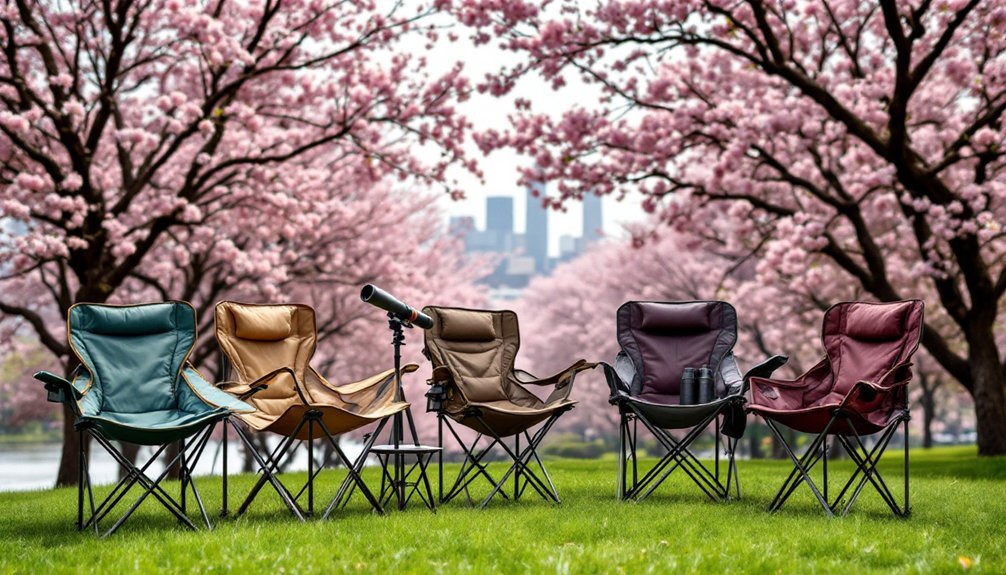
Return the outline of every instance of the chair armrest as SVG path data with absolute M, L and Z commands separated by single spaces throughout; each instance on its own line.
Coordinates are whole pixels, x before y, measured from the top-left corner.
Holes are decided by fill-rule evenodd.
M 239 399 L 243 400 L 250 397 L 256 393 L 270 387 L 278 376 L 284 373 L 288 373 L 293 383 L 294 390 L 305 404 L 309 403 L 304 395 L 295 372 L 290 368 L 285 366 L 265 374 L 250 382 L 241 382 L 227 381 L 218 383 L 217 387 L 222 390 L 237 395 Z
M 526 380 L 518 377 L 518 372 L 525 374 L 532 377 L 531 374 L 523 370 L 513 370 L 515 377 L 519 383 L 526 385 L 531 385 L 546 386 L 553 385 L 557 388 L 561 388 L 570 384 L 574 379 L 577 372 L 595 368 L 597 363 L 587 363 L 584 359 L 579 359 L 575 363 L 561 371 L 551 376 L 545 378 Z
M 224 391 L 221 387 L 212 385 L 192 364 L 187 362 L 182 375 L 189 389 L 203 402 L 213 407 L 223 407 L 234 413 L 248 413 L 255 412 L 254 408 L 233 395 Z M 261 386 L 255 388 L 251 393 L 263 388 Z
M 71 399 L 78 400 L 83 396 L 67 379 L 47 371 L 42 370 L 34 374 L 34 378 L 44 383 L 44 387 L 47 392 L 47 401 L 57 403 L 66 403 Z
M 877 381 L 859 380 L 853 387 L 840 404 L 844 407 L 853 402 L 860 402 L 868 404 L 876 402 L 880 398 L 891 392 L 906 386 L 912 379 L 912 363 L 908 362 L 898 365 L 884 373 Z
M 329 384 L 328 387 L 342 395 L 351 395 L 357 392 L 368 389 L 384 381 L 385 371 L 365 379 L 351 383 L 336 386 Z M 402 375 L 415 372 L 419 369 L 419 364 L 409 363 L 401 366 L 401 371 Z M 315 373 L 317 373 L 313 368 L 309 368 Z M 322 378 L 323 381 L 328 382 Z
M 599 362 L 597 365 L 601 366 L 610 391 L 609 402 L 613 403 L 617 402 L 620 397 L 628 396 L 630 393 L 630 387 L 629 383 L 624 381 L 614 366 L 605 362 Z
M 743 380 L 746 382 L 755 377 L 765 379 L 769 379 L 774 372 L 788 362 L 788 357 L 783 355 L 775 355 L 766 359 L 749 369 L 743 376 Z
M 802 394 L 820 384 L 824 377 L 830 370 L 829 358 L 824 357 L 820 362 L 794 380 L 777 379 L 766 377 L 750 376 L 749 385 L 751 393 L 751 404 L 766 406 L 778 405 L 776 402 L 786 396 L 793 397 Z M 771 361 L 775 358 L 770 358 L 771 363 L 765 362 L 769 364 L 765 369 L 780 360 Z
M 791 380 L 778 379 L 769 377 L 763 377 L 756 374 L 747 375 L 744 377 L 750 377 L 750 384 L 756 383 L 771 387 L 787 389 L 802 389 L 808 387 L 811 379 L 812 375 L 820 371 L 826 371 L 830 369 L 829 359 L 825 356 L 821 361 L 814 365 L 812 368 L 795 379 Z M 773 356 L 773 357 L 749 370 L 749 374 L 753 371 L 764 366 L 766 370 L 774 364 L 779 362 L 778 358 L 782 358 L 785 356 Z

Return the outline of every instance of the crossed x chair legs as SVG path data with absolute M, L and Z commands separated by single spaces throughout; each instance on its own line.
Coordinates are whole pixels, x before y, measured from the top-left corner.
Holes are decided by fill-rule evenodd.
M 351 485 L 358 488 L 377 513 L 382 514 L 384 509 L 359 475 L 378 435 L 388 420 L 381 420 L 376 430 L 367 437 L 362 451 L 354 462 L 349 459 L 323 421 L 320 412 L 312 410 L 307 412 L 289 436 L 284 436 L 278 446 L 268 453 L 260 453 L 243 427 L 232 420 L 228 420 L 228 426 L 233 428 L 245 447 L 255 460 L 259 468 L 260 477 L 237 511 L 238 516 L 244 514 L 266 483 L 270 484 L 293 515 L 302 522 L 309 516 L 313 516 L 315 511 L 314 482 L 322 468 L 316 461 L 314 455 L 315 439 L 325 440 L 347 470 L 347 476 L 321 517 L 326 520 L 343 499 Z M 306 445 L 308 458 L 308 479 L 295 495 L 278 478 L 282 464 L 294 456 L 301 444 Z M 225 458 L 224 463 L 224 515 L 226 515 L 227 470 Z M 296 438 L 306 425 L 309 439 L 302 441 Z M 302 507 L 299 500 L 307 494 L 307 508 Z
M 187 516 L 186 494 L 190 489 L 206 527 L 213 529 L 192 476 L 192 471 L 198 462 L 215 427 L 214 422 L 180 443 L 179 453 L 164 466 L 164 470 L 153 479 L 146 473 L 153 462 L 162 455 L 170 443 L 158 446 L 144 464 L 138 466 L 125 457 L 115 445 L 94 428 L 78 425 L 79 443 L 78 511 L 76 525 L 78 530 L 93 529 L 96 534 L 104 537 L 112 534 L 125 523 L 149 496 L 153 496 L 186 527 L 195 530 L 196 526 Z M 101 503 L 96 505 L 85 444 L 88 436 L 104 448 L 126 472 Z M 123 515 L 106 531 L 102 532 L 99 525 L 136 484 L 140 486 L 142 493 Z M 160 485 L 177 464 L 179 468 L 181 481 L 179 499 L 175 498 Z M 90 514 L 85 518 L 85 490 Z
M 444 424 L 461 447 L 465 455 L 459 475 L 444 495 L 443 460 L 439 460 L 439 498 L 442 503 L 447 503 L 464 492 L 470 503 L 473 503 L 467 487 L 481 475 L 492 486 L 492 490 L 477 507 L 484 509 L 497 494 L 506 499 L 511 498 L 503 489 L 512 474 L 513 478 L 512 498 L 518 501 L 529 485 L 543 498 L 557 504 L 561 502 L 555 487 L 537 451 L 542 441 L 564 410 L 555 411 L 533 435 L 528 430 L 515 434 L 513 448 L 487 425 L 479 412 L 474 411 L 470 414 L 488 433 L 479 433 L 471 445 L 466 445 L 445 416 L 438 415 L 438 431 L 439 445 L 443 447 L 443 430 Z M 483 460 L 493 447 L 498 445 L 506 454 L 512 463 L 498 482 L 489 473 Z M 541 476 L 530 466 L 532 458 L 536 463 Z M 489 442 L 482 448 L 477 447 L 484 436 Z M 522 434 L 524 438 L 523 448 L 520 443 Z
M 847 515 L 857 500 L 867 483 L 871 484 L 896 517 L 908 517 L 911 513 L 909 502 L 909 479 L 908 424 L 910 417 L 908 410 L 903 410 L 879 432 L 879 436 L 872 448 L 868 448 L 851 420 L 843 412 L 837 410 L 822 432 L 816 435 L 801 457 L 796 455 L 775 422 L 766 417 L 765 421 L 794 464 L 793 469 L 771 503 L 768 511 L 773 512 L 780 510 L 801 482 L 806 483 L 821 506 L 829 517 Z M 851 432 L 843 434 L 833 434 L 840 445 L 855 465 L 855 470 L 833 499 L 829 499 L 829 483 L 827 438 L 832 426 L 842 418 Z M 904 425 L 904 491 L 903 504 L 900 504 L 876 467 L 901 423 Z M 818 462 L 822 462 L 822 481 L 820 490 L 809 475 Z
M 652 424 L 629 403 L 620 405 L 619 465 L 617 490 L 619 500 L 632 499 L 639 501 L 647 497 L 676 470 L 680 468 L 713 502 L 730 499 L 730 488 L 733 483 L 737 499 L 741 497 L 735 458 L 737 439 L 726 436 L 727 471 L 725 484 L 720 481 L 720 455 L 721 435 L 719 427 L 720 415 L 719 411 L 710 414 L 692 428 L 679 440 L 668 431 Z M 638 425 L 640 421 L 667 451 L 662 458 L 640 478 L 637 461 Z M 691 444 L 714 422 L 716 423 L 715 467 L 710 471 L 690 450 Z M 629 479 L 628 458 L 631 458 L 631 483 Z

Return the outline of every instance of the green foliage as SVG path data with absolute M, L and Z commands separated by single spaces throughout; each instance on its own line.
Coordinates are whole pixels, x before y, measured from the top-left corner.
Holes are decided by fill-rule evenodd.
M 378 517 L 369 513 L 358 495 L 342 514 L 326 522 L 295 523 L 272 493 L 264 493 L 245 518 L 217 519 L 214 531 L 187 532 L 151 501 L 120 532 L 105 540 L 74 531 L 75 489 L 0 494 L 0 573 L 190 573 L 480 573 L 960 573 L 964 563 L 975 573 L 1006 573 L 1005 458 L 977 458 L 973 447 L 912 452 L 912 498 L 914 515 L 905 521 L 891 517 L 879 497 L 868 488 L 848 518 L 827 520 L 803 486 L 781 512 L 770 516 L 764 509 L 790 467 L 779 461 L 739 461 L 744 499 L 713 504 L 682 477 L 673 478 L 642 504 L 614 500 L 615 461 L 611 458 L 591 461 L 554 460 L 549 468 L 565 502 L 557 508 L 530 496 L 518 503 L 498 501 L 482 512 L 457 501 L 431 514 L 420 506 Z M 202 495 L 214 516 L 220 501 L 218 477 L 198 480 Z M 881 470 L 899 494 L 901 452 L 890 452 Z M 343 474 L 326 470 L 317 500 L 326 503 Z M 255 478 L 247 474 L 232 481 L 231 510 Z M 831 463 L 835 477 L 850 470 L 848 460 Z M 483 481 L 473 484 L 473 497 L 486 491 Z M 489 471 L 499 476 L 503 466 L 494 462 Z M 287 482 L 291 486 L 305 474 L 293 474 Z M 375 482 L 378 476 L 370 468 L 368 478 Z M 457 465 L 444 470 L 450 477 Z
M 596 459 L 610 453 L 617 448 L 610 445 L 601 438 L 588 441 L 584 440 L 579 434 L 571 433 L 564 433 L 547 438 L 541 449 L 541 454 L 556 457 L 574 459 Z

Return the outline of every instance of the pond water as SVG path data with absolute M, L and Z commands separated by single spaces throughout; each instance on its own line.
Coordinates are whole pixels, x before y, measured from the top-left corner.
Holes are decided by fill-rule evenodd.
M 57 443 L 36 443 L 32 444 L 0 444 L 0 491 L 17 491 L 52 488 L 58 470 L 61 446 Z M 97 485 L 112 483 L 118 479 L 119 465 L 99 446 L 93 443 L 91 457 L 92 481 Z M 220 474 L 222 470 L 222 446 L 220 442 L 210 441 L 195 469 L 195 475 Z M 242 461 L 242 455 L 235 440 L 228 443 L 230 474 L 239 471 Z M 307 469 L 307 451 L 302 447 L 297 452 L 292 462 L 286 469 L 291 471 Z M 339 445 L 351 460 L 356 458 L 362 447 L 359 443 L 343 439 Z M 163 469 L 163 464 L 159 461 L 151 465 L 147 473 L 155 478 Z M 149 447 L 143 447 L 137 459 L 144 460 L 152 453 Z M 316 447 L 316 455 L 320 448 L 320 442 Z

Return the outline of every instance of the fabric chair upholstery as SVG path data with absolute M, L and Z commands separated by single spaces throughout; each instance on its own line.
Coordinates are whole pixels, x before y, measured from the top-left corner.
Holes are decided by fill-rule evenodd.
M 711 500 L 729 499 L 732 482 L 739 498 L 740 488 L 736 478 L 735 448 L 747 425 L 743 408 L 746 381 L 755 374 L 768 375 L 787 361 L 783 356 L 771 357 L 742 376 L 732 353 L 737 337 L 737 313 L 731 304 L 721 301 L 651 302 L 629 301 L 617 310 L 617 337 L 621 349 L 613 365 L 602 364 L 610 391 L 609 402 L 618 407 L 620 416 L 618 498 L 647 498 L 674 470 L 681 469 Z M 686 368 L 711 370 L 714 386 L 714 397 L 705 403 L 682 404 L 681 378 Z M 638 427 L 634 422 L 641 422 L 665 449 L 665 454 L 640 479 L 637 453 Z M 723 423 L 716 431 L 714 470 L 710 469 L 692 453 L 691 446 L 709 426 L 717 424 L 721 418 Z M 719 451 L 722 430 L 726 437 L 727 471 L 725 484 L 721 482 Z M 685 430 L 682 438 L 675 438 L 669 430 Z
M 769 510 L 776 511 L 782 508 L 799 483 L 805 483 L 828 515 L 848 514 L 866 484 L 871 484 L 896 517 L 910 515 L 908 454 L 909 450 L 907 386 L 912 378 L 911 358 L 919 346 L 924 324 L 924 303 L 918 299 L 887 303 L 847 302 L 835 304 L 825 312 L 821 339 L 827 355 L 807 372 L 792 380 L 752 377 L 750 412 L 761 416 L 794 464 L 794 468 L 771 503 Z M 897 429 L 904 424 L 904 495 L 899 504 L 877 466 Z M 829 438 L 846 452 L 856 468 L 835 497 L 829 495 Z M 814 436 L 799 457 L 777 423 Z M 818 462 L 823 462 L 821 489 L 809 473 Z M 862 438 L 868 435 L 877 435 L 876 441 L 868 449 Z
M 741 400 L 744 381 L 731 351 L 737 339 L 737 318 L 735 309 L 728 303 L 720 301 L 695 301 L 691 302 L 626 302 L 617 311 L 617 335 L 621 350 L 615 364 L 616 378 L 609 378 L 613 400 L 629 401 L 637 406 L 651 422 L 665 429 L 687 428 L 697 424 L 710 414 L 721 409 L 723 402 Z M 684 406 L 680 404 L 681 377 L 686 367 L 711 369 L 714 377 L 716 399 L 710 403 Z M 732 432 L 736 438 L 744 431 L 740 422 L 735 422 Z
M 250 406 L 214 387 L 187 361 L 196 340 L 195 310 L 182 301 L 131 306 L 77 304 L 68 312 L 68 331 L 71 348 L 82 364 L 71 381 L 74 391 L 74 402 L 82 423 L 94 425 L 106 438 L 146 445 L 158 445 L 187 437 L 210 421 L 228 416 L 230 412 L 247 413 L 253 411 Z
M 484 508 L 497 494 L 509 497 L 500 490 L 513 475 L 513 499 L 519 499 L 528 485 L 545 499 L 559 503 L 559 496 L 537 452 L 538 447 L 560 415 L 573 408 L 576 403 L 569 398 L 576 373 L 595 367 L 581 359 L 552 377 L 538 378 L 514 367 L 520 342 L 517 315 L 511 311 L 495 311 L 440 307 L 426 307 L 422 311 L 433 318 L 433 327 L 425 332 L 425 353 L 434 366 L 429 397 L 436 397 L 441 449 L 444 424 L 464 451 L 465 458 L 455 482 L 444 496 L 443 463 L 440 459 L 440 500 L 446 502 L 462 493 L 470 497 L 468 485 L 478 476 L 484 477 L 492 486 L 492 491 L 481 501 Z M 499 481 L 491 476 L 482 460 L 490 450 L 497 446 L 511 458 L 512 464 Z M 479 434 L 469 447 L 456 432 L 449 421 L 454 421 L 475 431 Z M 477 450 L 478 444 L 485 437 L 489 445 Z M 529 386 L 543 388 L 539 395 L 531 391 Z M 512 437 L 514 442 L 511 450 L 504 438 Z M 532 470 L 531 461 L 537 462 L 539 471 Z M 533 435 L 529 430 L 537 425 Z
M 811 433 L 820 433 L 828 423 L 834 410 L 841 409 L 847 417 L 832 423 L 831 433 L 849 433 L 851 423 L 860 434 L 874 433 L 884 428 L 896 412 L 906 406 L 907 396 L 904 386 L 912 379 L 910 359 L 919 346 L 923 327 L 924 303 L 918 299 L 890 304 L 859 302 L 846 302 L 833 305 L 825 314 L 822 333 L 822 341 L 826 354 L 825 358 L 795 380 L 753 378 L 750 410 L 773 419 L 796 430 Z
M 521 432 L 545 420 L 558 410 L 567 409 L 576 403 L 569 398 L 573 376 L 578 371 L 591 366 L 581 359 L 552 377 L 540 379 L 514 367 L 520 344 L 517 315 L 511 311 L 490 311 L 426 306 L 423 311 L 435 319 L 433 328 L 425 332 L 426 350 L 435 368 L 444 366 L 450 374 L 450 386 L 444 408 L 449 417 L 481 433 L 495 433 L 504 437 Z M 524 386 L 555 386 L 547 397 L 541 398 Z M 491 430 L 471 416 L 473 410 L 479 411 L 483 420 Z
M 241 396 L 248 394 L 248 401 L 256 410 L 240 416 L 252 429 L 290 436 L 309 410 L 320 410 L 325 427 L 334 435 L 353 430 L 385 418 L 407 408 L 407 403 L 395 401 L 394 371 L 387 370 L 357 382 L 335 386 L 310 366 L 317 342 L 315 315 L 312 308 L 302 304 L 262 305 L 226 301 L 217 304 L 215 314 L 217 340 L 228 361 L 228 382 L 221 384 L 221 388 Z M 296 439 L 308 439 L 308 430 L 302 426 Z M 402 372 L 413 372 L 418 366 L 409 363 Z
M 78 303 L 70 308 L 67 319 L 68 343 L 80 363 L 69 381 L 46 371 L 34 376 L 44 382 L 51 401 L 69 403 L 75 415 L 75 429 L 80 433 L 77 529 L 92 527 L 98 534 L 99 524 L 134 486 L 138 486 L 144 492 L 104 535 L 112 534 L 128 519 L 148 496 L 152 495 L 185 526 L 196 529 L 186 512 L 186 494 L 191 490 L 207 528 L 211 525 L 192 476 L 192 471 L 199 460 L 217 422 L 224 421 L 233 413 L 247 413 L 254 410 L 249 405 L 211 385 L 188 361 L 197 337 L 195 310 L 184 301 L 123 306 Z M 126 472 L 102 502 L 96 506 L 85 451 L 85 434 L 106 450 Z M 122 455 L 114 441 L 156 446 L 146 464 L 138 464 Z M 148 466 L 170 446 L 181 443 L 180 447 L 157 477 L 148 476 Z M 181 487 L 181 500 L 174 499 L 161 485 L 172 468 L 178 468 Z M 84 516 L 85 487 L 90 505 L 89 517 Z

